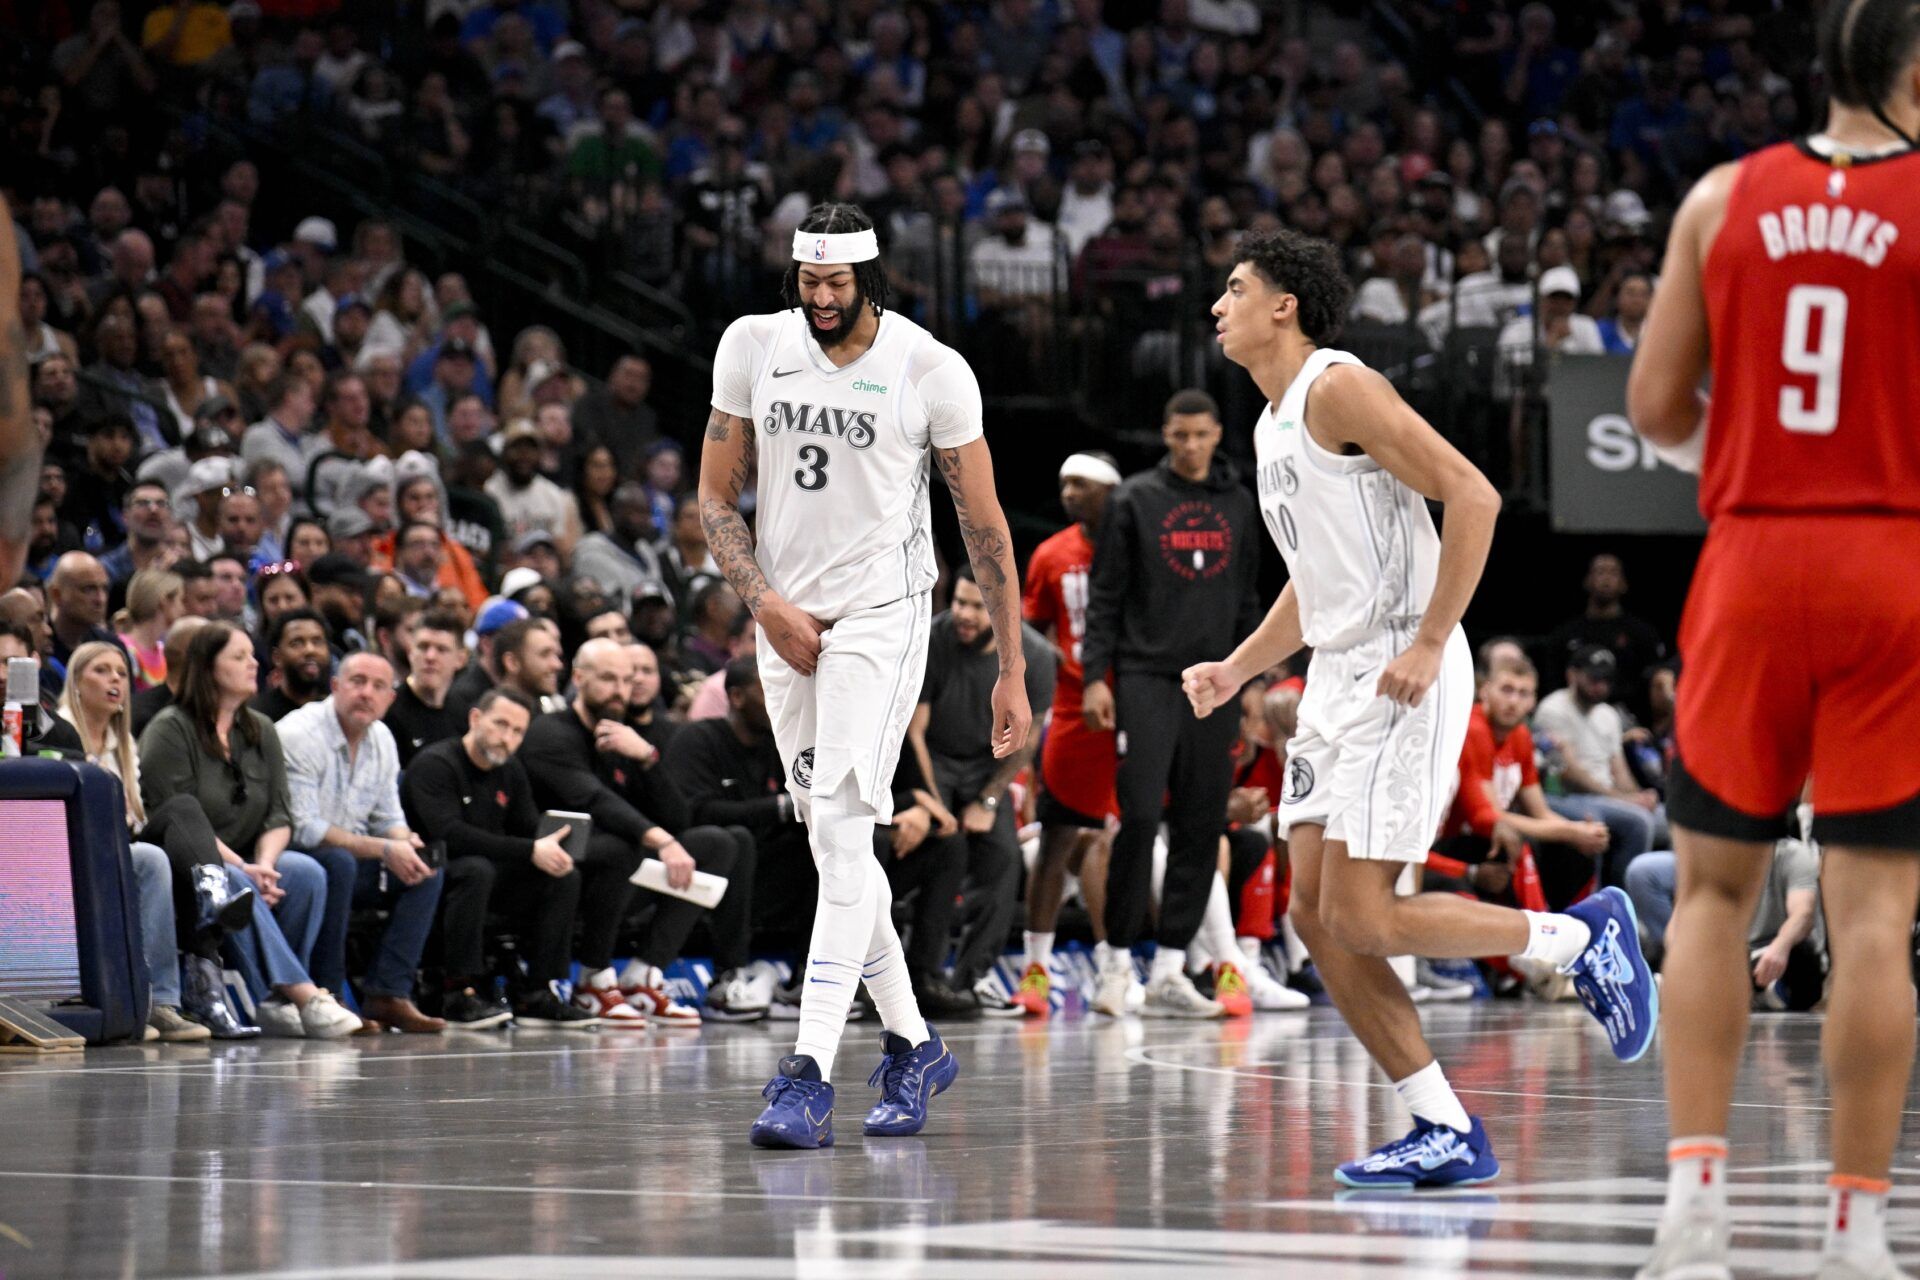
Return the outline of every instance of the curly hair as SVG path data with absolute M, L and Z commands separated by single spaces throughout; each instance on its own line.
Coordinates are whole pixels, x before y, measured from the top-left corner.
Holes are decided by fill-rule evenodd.
M 1248 234 L 1239 241 L 1238 260 L 1250 263 L 1272 287 L 1295 296 L 1298 302 L 1298 323 L 1306 338 L 1322 347 L 1339 337 L 1353 290 L 1334 244 L 1286 228 Z
M 848 233 L 874 229 L 873 219 L 856 205 L 844 202 L 824 202 L 811 207 L 796 229 L 805 233 L 825 234 Z M 872 305 L 876 314 L 884 313 L 890 294 L 889 277 L 879 258 L 852 264 L 857 295 Z M 802 305 L 796 276 L 800 263 L 790 262 L 782 278 L 781 297 L 788 308 L 796 308 Z

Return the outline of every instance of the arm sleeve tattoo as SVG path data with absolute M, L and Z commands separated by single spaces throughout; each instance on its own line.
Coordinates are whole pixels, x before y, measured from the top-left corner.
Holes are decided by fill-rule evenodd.
M 934 450 L 934 458 L 951 492 L 964 544 L 989 611 L 1002 671 L 1024 664 L 1018 582 L 1009 530 L 992 486 L 991 461 L 983 441 L 955 448 Z
M 751 423 L 715 408 L 707 421 L 703 473 L 710 467 L 724 468 L 724 474 L 714 474 L 711 489 L 703 482 L 700 508 L 702 523 L 713 559 L 751 613 L 757 617 L 770 587 L 754 555 L 753 537 L 739 508 L 739 496 L 749 482 L 755 462 L 756 445 Z

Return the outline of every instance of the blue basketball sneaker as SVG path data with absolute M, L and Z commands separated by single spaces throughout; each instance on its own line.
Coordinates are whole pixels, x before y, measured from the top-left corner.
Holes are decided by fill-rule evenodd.
M 903 1037 L 884 1031 L 882 1038 L 883 1058 L 868 1084 L 881 1088 L 882 1098 L 864 1120 L 864 1134 L 871 1136 L 905 1136 L 918 1133 L 925 1127 L 927 1102 L 950 1086 L 958 1076 L 958 1063 L 934 1029 L 929 1026 L 927 1042 L 913 1047 Z
M 1606 1030 L 1614 1053 L 1623 1062 L 1633 1062 L 1643 1056 L 1653 1041 L 1658 1021 L 1658 990 L 1640 945 L 1637 916 L 1629 896 L 1619 888 L 1607 888 L 1568 908 L 1567 913 L 1585 923 L 1592 933 L 1587 948 L 1563 971 L 1572 978 L 1579 999 Z
M 1365 1157 L 1336 1167 L 1335 1178 L 1346 1187 L 1406 1190 L 1481 1185 L 1498 1178 L 1500 1167 L 1479 1117 L 1474 1116 L 1468 1133 L 1416 1117 L 1414 1130 Z
M 831 1121 L 834 1102 L 833 1085 L 822 1080 L 818 1064 L 810 1055 L 795 1055 L 781 1058 L 777 1074 L 762 1091 L 769 1104 L 750 1128 L 750 1143 L 763 1148 L 815 1149 L 834 1145 Z

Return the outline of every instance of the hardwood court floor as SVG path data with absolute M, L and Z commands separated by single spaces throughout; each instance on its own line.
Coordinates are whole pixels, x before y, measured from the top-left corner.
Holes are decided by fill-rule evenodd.
M 57 1061 L 0 1060 L 0 1278 L 207 1277 L 595 1280 L 601 1277 L 1002 1277 L 1037 1280 L 1148 1276 L 1430 1280 L 1453 1276 L 1628 1277 L 1644 1254 L 1663 1189 L 1664 1120 L 1657 1055 L 1623 1068 L 1578 1007 L 1486 1003 L 1427 1009 L 1427 1027 L 1466 1103 L 1484 1115 L 1506 1169 L 1500 1183 L 1466 1194 L 1377 1198 L 1337 1194 L 1331 1167 L 1401 1129 L 1405 1114 L 1327 1008 L 1217 1026 L 1059 1017 L 1046 1024 L 980 1022 L 951 1028 L 964 1073 L 919 1138 L 869 1141 L 859 1133 L 878 1029 L 851 1024 L 838 1071 L 837 1147 L 817 1153 L 757 1152 L 744 1133 L 793 1024 L 591 1035 L 485 1033 L 338 1042 L 120 1048 Z M 1760 1015 L 1734 1118 L 1736 1265 L 1741 1276 L 1808 1276 L 1823 1224 L 1826 1108 L 1818 1070 L 1818 1019 Z M 1908 1265 L 1920 1257 L 1920 1157 L 1903 1150 L 1892 1227 Z

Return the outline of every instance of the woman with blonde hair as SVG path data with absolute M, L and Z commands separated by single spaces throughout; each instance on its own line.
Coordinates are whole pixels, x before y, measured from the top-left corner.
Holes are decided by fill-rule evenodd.
M 167 673 L 164 644 L 167 631 L 183 612 L 183 579 L 169 570 L 149 568 L 135 572 L 129 580 L 126 593 L 125 624 L 118 638 L 134 662 L 133 681 L 135 691 L 139 692 L 165 685 Z
M 252 919 L 255 894 L 243 874 L 236 883 L 227 873 L 211 826 L 191 796 L 176 796 L 151 813 L 144 807 L 131 724 L 131 694 L 126 655 L 113 643 L 96 641 L 80 645 L 71 656 L 57 714 L 72 728 L 87 760 L 114 775 L 122 783 L 152 996 L 148 1018 L 149 1038 L 173 1041 L 247 1037 L 257 1032 L 241 1023 L 226 1002 L 218 961 L 220 943 L 228 933 L 246 928 Z M 187 956 L 187 982 L 183 993 L 181 955 Z

